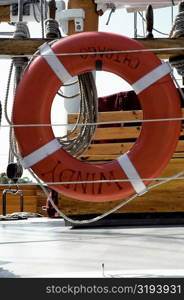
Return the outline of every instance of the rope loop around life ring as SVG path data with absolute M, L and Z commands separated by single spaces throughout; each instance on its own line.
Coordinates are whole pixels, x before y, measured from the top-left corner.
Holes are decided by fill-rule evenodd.
M 179 95 L 170 75 L 171 70 L 169 64 L 161 62 L 159 58 L 151 52 L 141 52 L 143 45 L 132 39 L 112 33 L 92 32 L 86 32 L 64 38 L 51 45 L 45 44 L 40 48 L 40 55 L 28 67 L 16 91 L 13 113 L 13 124 L 51 124 L 51 108 L 54 97 L 61 86 L 74 76 L 94 70 L 101 70 L 114 73 L 128 82 L 133 88 L 138 96 L 143 112 L 143 119 L 181 118 L 181 111 Z M 181 121 L 177 120 L 172 121 L 143 122 L 140 135 L 130 150 L 113 161 L 102 163 L 91 163 L 78 160 L 63 150 L 55 137 L 51 126 L 35 126 L 15 127 L 15 133 L 25 168 L 31 168 L 43 182 L 53 182 L 50 187 L 67 196 L 86 201 L 97 202 L 110 201 L 125 198 L 135 193 L 140 194 L 144 193 L 152 178 L 157 177 L 166 166 L 171 158 L 176 146 L 180 132 Z M 114 53 L 123 49 L 125 53 Z M 130 50 L 138 50 L 138 52 L 127 52 Z M 123 182 L 117 180 L 128 180 Z M 53 184 L 57 182 L 62 184 Z

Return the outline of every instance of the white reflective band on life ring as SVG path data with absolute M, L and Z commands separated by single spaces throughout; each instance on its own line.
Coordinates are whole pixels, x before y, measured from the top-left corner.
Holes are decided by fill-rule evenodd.
M 123 170 L 130 181 L 130 182 L 137 194 L 141 195 L 145 193 L 147 190 L 147 189 L 144 183 L 138 173 L 131 161 L 126 153 L 117 158 L 119 164 Z
M 51 47 L 46 43 L 42 45 L 39 48 L 40 53 L 46 61 L 50 67 L 62 83 L 65 83 L 71 79 L 72 77 L 69 72 L 68 72 L 64 66 L 60 61 L 56 55 L 53 51 Z
M 140 93 L 154 83 L 166 75 L 170 73 L 171 73 L 171 67 L 168 62 L 164 62 L 164 63 L 160 65 L 148 73 L 144 76 L 142 77 L 134 83 L 132 84 L 132 88 L 133 88 L 136 94 L 138 94 Z
M 36 150 L 31 153 L 23 158 L 22 160 L 22 164 L 24 168 L 28 168 L 34 165 L 43 159 L 47 157 L 51 154 L 52 154 L 58 150 L 62 147 L 58 140 L 57 139 L 53 139 L 53 140 Z

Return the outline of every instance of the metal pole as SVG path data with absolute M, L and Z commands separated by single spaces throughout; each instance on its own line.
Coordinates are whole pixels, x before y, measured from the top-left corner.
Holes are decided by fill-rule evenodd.
M 134 12 L 134 38 L 137 38 L 137 12 Z
M 23 7 L 24 1 L 22 0 L 18 0 L 18 22 L 22 22 L 23 20 Z

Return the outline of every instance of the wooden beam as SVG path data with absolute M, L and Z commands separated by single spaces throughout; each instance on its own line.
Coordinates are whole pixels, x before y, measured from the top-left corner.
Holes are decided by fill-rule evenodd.
M 125 111 L 121 110 L 123 111 L 117 111 L 99 112 L 98 115 L 98 122 L 117 122 L 121 121 L 122 123 L 126 120 L 127 121 L 136 121 L 143 120 L 143 114 L 142 110 L 133 110 Z M 68 123 L 71 124 L 75 124 L 77 121 L 79 115 L 77 114 L 79 113 L 71 113 L 73 114 L 68 114 Z M 184 118 L 184 109 L 183 107 L 181 117 Z M 110 123 L 109 126 L 110 128 Z
M 91 144 L 89 147 L 80 157 L 85 158 L 91 160 L 101 160 L 110 159 L 114 159 L 114 158 L 119 156 L 126 152 L 133 146 L 134 142 L 123 142 L 119 143 L 109 143 L 95 144 Z M 184 140 L 179 140 L 174 154 L 173 153 L 173 157 L 184 157 Z
M 137 126 L 135 127 L 113 127 L 101 128 L 97 128 L 93 137 L 93 140 L 97 141 L 106 140 L 113 140 L 131 139 L 129 138 L 134 139 L 139 137 L 141 130 L 141 126 Z M 71 133 L 70 138 L 72 139 L 77 137 L 79 133 L 79 130 L 74 131 L 76 132 Z M 184 129 L 181 129 L 180 134 L 181 138 L 182 137 L 184 136 Z M 70 133 L 70 131 L 67 132 Z
M 0 57 L 2 56 L 6 56 L 21 55 L 25 54 L 26 55 L 33 55 L 42 44 L 46 42 L 50 42 L 52 40 L 44 39 L 39 39 L 17 40 L 5 38 L 1 38 L 0 41 Z M 144 39 L 136 39 L 148 48 L 151 49 L 156 49 L 154 50 L 153 50 L 155 54 L 163 58 L 163 57 L 168 58 L 169 56 L 180 55 L 184 55 L 184 39 L 174 39 L 161 38 L 157 39 L 150 40 Z M 166 49 L 163 52 L 162 49 Z M 168 50 L 168 49 L 172 49 L 173 50 Z
M 29 39 L 19 40 L 15 39 L 1 38 L 0 41 L 0 58 L 8 57 L 12 57 L 14 55 L 26 55 L 30 56 L 34 54 L 38 49 L 41 45 L 47 41 L 51 41 L 52 40 L 44 39 Z
M 131 120 L 135 121 L 136 120 L 142 120 L 143 118 L 142 110 L 137 110 L 125 111 L 121 110 L 123 111 L 118 111 L 100 112 L 98 114 L 98 122 L 113 122 L 126 120 L 130 121 Z M 78 113 L 68 114 L 68 123 L 70 124 L 74 124 L 76 123 L 78 118 Z M 183 117 L 184 115 L 184 109 L 183 111 Z
M 56 4 L 55 0 L 51 0 L 49 3 L 49 18 L 55 19 L 56 11 L 57 7 L 56 9 Z
M 137 41 L 138 41 L 143 44 L 143 45 L 149 49 L 153 49 L 154 53 L 160 57 L 160 58 L 164 58 L 166 59 L 170 57 L 171 56 L 180 55 L 184 55 L 184 39 L 179 39 L 161 38 L 157 38 L 153 39 L 137 39 Z

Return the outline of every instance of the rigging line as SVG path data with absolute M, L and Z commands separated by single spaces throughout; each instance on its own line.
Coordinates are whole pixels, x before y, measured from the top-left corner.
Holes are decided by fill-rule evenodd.
M 39 23 L 40 23 L 40 19 L 38 19 L 36 12 L 34 3 L 32 2 L 33 15 L 36 22 Z
M 40 0 L 40 9 L 41 23 L 41 29 L 42 37 L 44 40 L 44 5 L 43 1 L 45 0 Z
M 73 224 L 87 224 L 92 223 L 104 218 L 106 216 L 112 213 L 121 207 L 120 206 L 120 205 L 117 206 L 113 209 L 112 209 L 105 213 L 99 216 L 86 220 L 74 220 L 65 215 L 62 211 L 60 211 L 58 207 L 55 204 L 50 195 L 45 187 L 39 179 L 32 171 L 33 170 L 29 169 L 30 174 L 35 178 L 43 191 L 49 200 L 55 210 L 58 212 L 59 216 L 63 217 L 63 219 L 68 221 Z M 138 195 L 134 195 L 122 203 L 121 202 L 121 206 L 125 205 L 125 204 L 134 199 Z
M 143 12 L 138 11 L 139 15 L 141 16 L 142 22 L 142 28 L 143 36 L 139 35 L 137 36 L 141 38 L 142 36 L 144 39 L 145 35 L 145 25 L 144 27 L 145 20 L 143 16 Z
M 183 101 L 184 101 L 184 93 L 182 89 L 177 81 L 177 78 L 176 80 L 173 70 L 171 73 L 171 76 L 177 87 L 179 91 Z
M 174 5 L 175 5 L 173 0 L 170 1 L 172 2 L 171 9 L 171 26 L 173 24 L 174 18 Z
M 5 95 L 5 99 L 4 110 L 5 118 L 8 124 L 10 124 L 7 126 L 11 126 L 12 124 L 7 112 L 7 108 L 9 95 L 10 86 L 12 75 L 14 64 L 13 66 L 13 61 L 11 61 L 9 73 L 8 78 L 6 89 Z M 3 124 L 2 127 L 4 127 Z
M 61 185 L 86 184 L 90 184 L 95 183 L 93 184 L 102 183 L 107 183 L 126 182 L 130 182 L 130 179 L 109 179 L 105 180 L 90 180 L 84 181 L 86 180 L 80 181 L 72 181 L 54 182 L 44 182 L 44 184 L 49 185 Z M 166 182 L 169 180 L 184 180 L 184 176 L 182 176 L 184 173 L 184 171 L 181 171 L 179 177 L 178 175 L 175 179 L 176 174 L 170 177 L 162 177 L 144 178 L 140 178 L 144 181 L 160 181 L 157 183 L 154 184 L 159 184 L 165 182 Z M 9 186 L 13 186 L 16 184 L 12 183 L 13 184 L 6 183 L 8 184 L 0 184 L 0 186 L 5 186 L 5 185 Z M 36 185 L 36 183 L 21 183 L 21 185 Z M 131 178 L 131 181 L 137 181 L 137 178 Z
M 74 220 L 65 215 L 63 212 L 61 212 L 55 204 L 45 187 L 37 176 L 33 173 L 31 169 L 29 169 L 30 174 L 35 178 L 43 191 L 56 211 L 58 212 L 58 214 L 66 220 L 73 224 L 88 224 L 93 222 L 97 222 L 98 220 L 102 219 L 107 216 L 111 214 L 127 204 L 128 203 L 137 197 L 138 195 L 136 194 L 123 201 L 112 209 L 99 216 L 86 220 Z M 158 183 L 154 185 L 152 185 L 146 188 L 149 190 L 159 185 L 159 184 L 163 184 L 166 182 L 161 182 L 163 183 Z M 183 175 L 184 171 L 183 171 L 173 176 L 175 180 L 182 172 Z M 173 179 L 170 179 L 166 181 L 169 181 Z
M 78 84 L 79 81 L 77 80 L 75 81 L 74 81 L 70 83 L 66 83 L 63 85 L 62 86 L 62 87 L 66 87 L 71 86 L 77 84 Z
M 106 25 L 109 25 L 110 20 L 113 12 L 115 12 L 116 8 L 117 7 L 112 7 L 107 20 Z
M 134 12 L 134 38 L 137 38 L 138 34 L 137 36 L 137 12 Z
M 23 3 L 24 5 L 23 0 L 18 0 L 18 22 L 22 22 L 23 20 Z
M 158 52 L 173 51 L 184 50 L 184 47 L 174 47 L 170 48 L 147 48 L 143 49 L 125 50 L 121 50 L 105 51 L 87 52 L 81 52 L 59 53 L 55 53 L 56 56 L 78 56 L 89 55 L 116 54 L 136 53 L 153 52 Z M 40 56 L 40 54 L 1 54 L 0 52 L 0 59 L 10 59 L 13 57 L 20 57 L 33 58 L 33 59 Z M 48 54 L 45 54 L 41 56 L 43 56 L 47 57 L 48 56 L 52 56 Z
M 116 54 L 136 53 L 149 52 L 158 52 L 173 51 L 184 50 L 184 47 L 172 47 L 168 48 L 147 48 L 143 49 L 125 50 L 117 50 L 105 51 L 87 52 L 77 52 L 59 53 L 55 53 L 56 56 L 78 56 L 89 55 Z M 0 54 L 1 59 L 2 58 L 21 57 L 28 57 L 32 58 L 40 56 L 40 54 Z M 45 54 L 41 56 L 43 56 L 48 57 L 46 56 L 51 56 L 53 55 Z M 139 41 L 138 39 L 137 41 Z
M 89 126 L 92 126 L 97 125 L 95 126 L 101 125 L 120 124 L 125 123 L 129 124 L 130 123 L 140 123 L 155 122 L 174 121 L 180 121 L 184 120 L 184 117 L 180 117 L 182 118 L 168 118 L 152 119 L 140 120 L 142 119 L 130 120 L 112 121 L 104 122 L 86 123 L 85 124 L 85 125 Z M 72 123 L 68 124 L 69 123 L 53 124 L 42 124 L 38 123 L 40 124 L 3 124 L 0 126 L 5 128 L 10 127 L 14 127 L 12 128 L 21 127 L 52 127 L 57 126 L 55 127 L 63 126 L 70 127 L 74 125 L 76 125 L 76 123 Z M 77 126 L 84 126 L 84 124 L 78 122 Z M 120 111 L 123 112 L 127 112 L 125 111 Z
M 153 30 L 156 32 L 166 36 L 169 36 L 169 34 L 167 34 L 158 30 L 157 29 L 153 27 Z M 144 18 L 143 14 L 140 13 L 142 12 L 138 11 L 139 14 L 143 21 L 146 22 L 145 18 Z
M 76 95 L 68 96 L 67 96 L 61 93 L 62 92 L 57 92 L 57 96 L 58 95 L 63 98 L 70 99 L 76 98 L 76 97 L 80 96 L 80 93 L 74 94 Z

